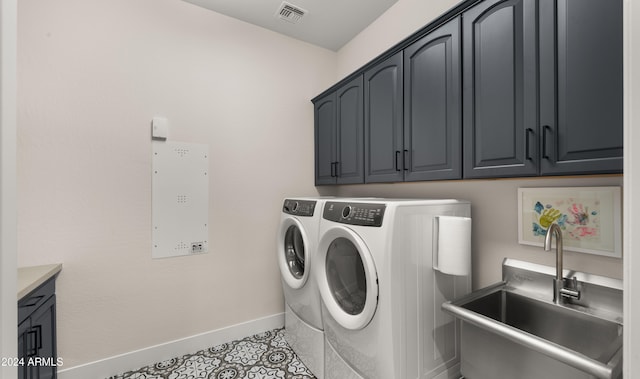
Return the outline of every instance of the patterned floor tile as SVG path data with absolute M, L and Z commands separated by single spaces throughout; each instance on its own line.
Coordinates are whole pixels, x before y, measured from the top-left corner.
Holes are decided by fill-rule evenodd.
M 106 379 L 316 379 L 298 358 L 285 341 L 282 328 L 253 335 L 240 340 L 222 344 L 191 354 L 161 362 L 129 372 Z

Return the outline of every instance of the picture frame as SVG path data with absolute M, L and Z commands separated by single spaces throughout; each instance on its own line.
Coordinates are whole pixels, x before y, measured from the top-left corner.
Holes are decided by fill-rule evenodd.
M 553 223 L 557 223 L 562 231 L 564 250 L 618 258 L 622 258 L 622 241 L 621 188 L 616 186 L 608 187 L 566 187 L 518 188 L 518 240 L 520 244 L 543 247 L 547 229 Z

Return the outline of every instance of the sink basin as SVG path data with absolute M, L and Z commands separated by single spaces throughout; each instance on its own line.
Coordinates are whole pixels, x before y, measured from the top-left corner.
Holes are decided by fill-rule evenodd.
M 623 327 L 621 318 L 606 312 L 599 313 L 594 298 L 590 299 L 590 308 L 574 304 L 560 305 L 552 303 L 552 293 L 550 287 L 548 300 L 539 297 L 539 292 L 528 293 L 526 285 L 535 287 L 535 275 L 519 272 L 515 277 L 521 281 L 506 281 L 475 292 L 461 299 L 443 304 L 442 308 L 462 320 L 461 343 L 461 372 L 468 379 L 503 379 L 576 378 L 598 378 L 617 379 L 622 377 L 622 335 Z M 604 291 L 590 290 L 588 286 L 603 286 L 581 282 L 586 294 L 597 294 Z M 609 289 L 611 293 L 617 295 L 618 289 Z M 540 280 L 547 275 L 538 275 Z M 552 278 L 547 282 L 552 284 Z

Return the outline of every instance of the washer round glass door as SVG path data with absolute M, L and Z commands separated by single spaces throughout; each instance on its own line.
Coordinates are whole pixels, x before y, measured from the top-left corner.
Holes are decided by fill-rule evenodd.
M 376 310 L 378 293 L 377 276 L 374 262 L 368 249 L 360 237 L 348 228 L 342 227 L 336 227 L 327 231 L 320 240 L 318 262 L 323 264 L 318 265 L 321 272 L 318 277 L 321 295 L 325 305 L 333 318 L 345 328 L 354 330 L 364 328 L 371 320 Z
M 306 282 L 309 275 L 309 266 L 308 268 L 309 256 L 308 239 L 305 230 L 299 221 L 294 218 L 285 218 L 281 223 L 278 235 L 278 259 L 282 277 L 289 287 L 296 289 L 301 288 Z

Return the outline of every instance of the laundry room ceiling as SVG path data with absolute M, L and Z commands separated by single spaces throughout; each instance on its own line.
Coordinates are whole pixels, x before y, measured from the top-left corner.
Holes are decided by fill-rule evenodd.
M 240 20 L 319 46 L 335 51 L 338 50 L 399 0 L 292 0 L 288 1 L 276 0 L 183 0 L 185 1 Z

